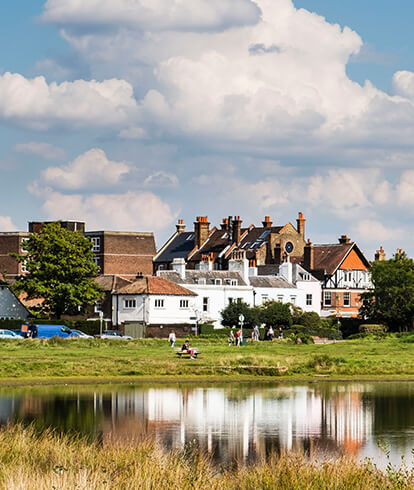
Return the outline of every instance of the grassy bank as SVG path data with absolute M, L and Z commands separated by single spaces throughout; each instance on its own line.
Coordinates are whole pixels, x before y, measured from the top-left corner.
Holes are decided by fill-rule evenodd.
M 385 474 L 369 463 L 361 464 L 345 459 L 317 465 L 307 462 L 303 456 L 293 455 L 271 456 L 268 461 L 248 467 L 239 466 L 232 469 L 219 471 L 211 465 L 208 457 L 199 453 L 197 449 L 186 448 L 167 452 L 153 441 L 137 441 L 124 445 L 106 440 L 92 444 L 83 439 L 53 434 L 49 430 L 37 436 L 34 430 L 16 427 L 0 429 L 0 487 L 11 490 L 24 488 L 49 489 L 77 488 L 82 489 L 130 489 L 134 488 L 151 489 L 188 489 L 192 488 L 215 489 L 306 489 L 375 489 L 382 488 L 397 489 L 414 488 L 414 471 L 389 469 Z
M 101 378 L 131 379 L 137 377 L 167 377 L 171 376 L 190 377 L 256 377 L 276 376 L 289 379 L 324 377 L 344 378 L 349 377 L 414 377 L 414 343 L 409 341 L 412 337 L 390 337 L 380 340 L 369 339 L 348 341 L 329 345 L 296 345 L 286 341 L 262 342 L 242 347 L 228 347 L 226 340 L 196 338 L 191 342 L 202 353 L 197 360 L 177 359 L 167 340 L 151 339 L 132 341 L 105 341 L 93 339 L 78 340 L 54 339 L 48 340 L 0 341 L 0 380 L 48 379 L 53 378 L 67 379 L 92 378 L 97 381 Z

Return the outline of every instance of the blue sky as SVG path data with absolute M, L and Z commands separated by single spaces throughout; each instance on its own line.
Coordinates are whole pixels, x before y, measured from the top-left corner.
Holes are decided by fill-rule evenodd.
M 73 0 L 36 0 L 3 3 L 0 18 L 0 170 L 2 189 L 0 196 L 0 231 L 25 230 L 29 219 L 83 219 L 89 229 L 105 229 L 155 231 L 158 246 L 174 231 L 176 219 L 183 218 L 190 227 L 196 215 L 208 215 L 214 225 L 227 215 L 241 215 L 244 224 L 259 223 L 269 214 L 275 223 L 295 222 L 298 210 L 307 218 L 307 233 L 314 243 L 333 242 L 345 232 L 371 256 L 381 244 L 390 256 L 399 246 L 414 254 L 411 232 L 414 204 L 414 54 L 410 23 L 414 8 L 412 2 L 402 1 L 396 6 L 384 1 L 260 0 L 155 0 L 149 3 L 142 0 L 90 0 L 80 3 Z

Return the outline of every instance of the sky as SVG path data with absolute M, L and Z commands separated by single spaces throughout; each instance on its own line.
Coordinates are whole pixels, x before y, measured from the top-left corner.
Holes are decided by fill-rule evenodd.
M 4 2 L 0 7 L 0 231 L 25 231 L 29 220 L 71 219 L 85 221 L 88 230 L 154 231 L 159 248 L 175 230 L 176 220 L 182 218 L 190 229 L 196 216 L 208 216 L 212 225 L 218 225 L 224 216 L 239 215 L 244 225 L 259 224 L 267 214 L 275 225 L 294 223 L 300 210 L 306 216 L 306 235 L 314 243 L 335 243 L 340 235 L 348 234 L 371 259 L 381 244 L 389 257 L 400 247 L 413 257 L 414 245 L 411 231 L 414 214 L 414 43 L 410 30 L 414 3 L 403 0 L 396 5 L 384 0 L 329 0 L 83 0 L 23 0 L 19 2 Z

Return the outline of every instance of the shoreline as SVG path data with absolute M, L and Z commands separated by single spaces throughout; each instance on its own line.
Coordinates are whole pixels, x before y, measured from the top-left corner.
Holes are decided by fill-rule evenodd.
M 373 382 L 377 383 L 404 382 L 414 383 L 414 375 L 396 375 L 378 376 L 374 375 L 348 376 L 293 376 L 289 377 L 267 376 L 202 376 L 186 376 L 181 377 L 175 376 L 133 376 L 127 377 L 123 376 L 113 377 L 70 377 L 60 378 L 56 377 L 42 378 L 8 378 L 0 379 L 0 388 L 26 387 L 43 386 L 74 386 L 113 385 L 166 384 L 192 384 L 197 383 L 210 384 L 223 384 L 240 383 L 247 384 L 253 382 L 263 384 L 286 384 L 309 383 L 344 383 Z

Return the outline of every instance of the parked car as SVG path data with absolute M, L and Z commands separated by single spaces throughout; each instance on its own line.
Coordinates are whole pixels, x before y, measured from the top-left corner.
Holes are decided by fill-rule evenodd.
M 21 333 L 23 337 L 42 338 L 46 338 L 59 337 L 66 338 L 72 336 L 72 330 L 67 327 L 63 325 L 47 325 L 39 324 L 33 325 L 23 324 L 21 327 Z
M 132 337 L 128 336 L 123 336 L 119 331 L 113 330 L 105 330 L 102 335 L 100 335 L 96 336 L 102 339 L 122 340 L 132 340 Z
M 72 333 L 71 338 L 94 338 L 94 337 L 85 333 L 79 330 L 73 329 L 72 328 Z
M 0 339 L 13 339 L 15 340 L 22 339 L 24 338 L 20 335 L 10 330 L 8 330 L 0 329 Z

